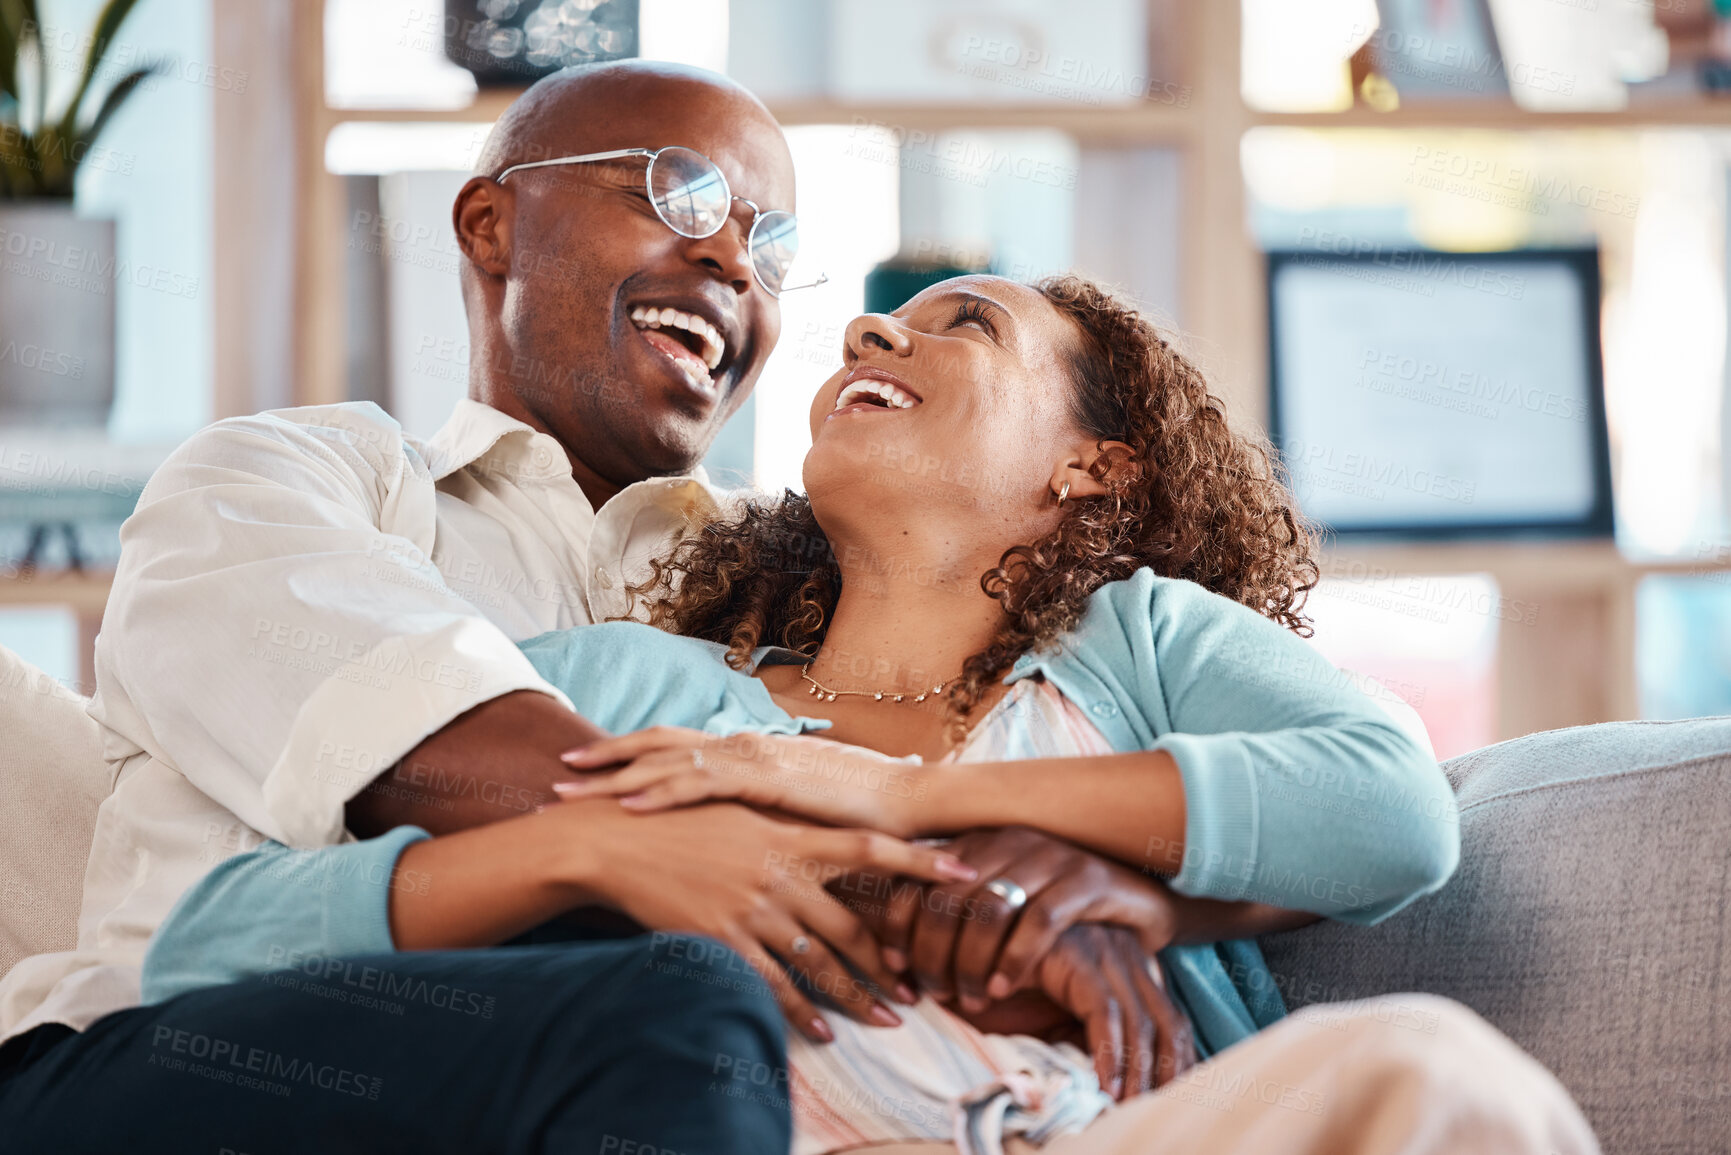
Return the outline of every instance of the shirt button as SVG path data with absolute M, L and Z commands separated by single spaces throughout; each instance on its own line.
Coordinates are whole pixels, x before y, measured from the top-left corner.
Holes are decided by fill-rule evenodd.
M 595 580 L 600 587 L 604 589 L 612 589 L 614 585 L 614 581 L 610 572 L 605 568 L 601 566 L 597 566 L 595 572 Z
M 550 451 L 544 446 L 537 446 L 533 451 L 531 456 L 533 461 L 536 466 L 544 468 L 549 464 L 552 459 Z
M 1097 701 L 1089 708 L 1096 716 L 1104 718 L 1113 717 L 1119 713 L 1118 709 L 1114 703 L 1107 701 Z

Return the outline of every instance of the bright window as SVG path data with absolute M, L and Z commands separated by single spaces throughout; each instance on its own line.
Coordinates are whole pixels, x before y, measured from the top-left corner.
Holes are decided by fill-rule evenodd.
M 1638 586 L 1636 606 L 1636 667 L 1643 717 L 1661 719 L 1731 715 L 1731 571 L 1719 571 L 1696 577 L 1649 577 Z
M 1324 565 L 1324 580 L 1312 594 L 1307 610 L 1314 621 L 1316 647 L 1337 666 L 1377 680 L 1382 690 L 1414 708 L 1424 722 L 1439 758 L 1446 759 L 1498 740 L 1496 657 L 1498 628 L 1522 629 L 1520 608 L 1503 600 L 1496 582 L 1489 575 L 1432 575 L 1395 572 L 1354 561 Z

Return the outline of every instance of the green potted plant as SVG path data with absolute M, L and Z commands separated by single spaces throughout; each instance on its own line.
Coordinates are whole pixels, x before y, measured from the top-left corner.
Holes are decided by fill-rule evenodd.
M 148 64 L 121 75 L 96 101 L 93 91 L 116 34 L 138 0 L 107 0 L 88 35 L 74 39 L 81 62 L 72 95 L 56 115 L 49 112 L 50 80 L 67 40 L 58 34 L 45 36 L 36 0 L 0 0 L 0 423 L 56 426 L 105 424 L 114 395 L 115 299 L 119 278 L 114 221 L 80 218 L 72 206 L 79 167 L 104 154 L 96 143 L 115 112 L 156 69 Z

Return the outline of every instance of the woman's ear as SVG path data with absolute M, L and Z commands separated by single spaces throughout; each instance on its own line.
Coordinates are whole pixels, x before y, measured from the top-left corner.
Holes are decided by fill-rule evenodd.
M 512 231 L 510 213 L 512 194 L 509 189 L 488 177 L 476 177 L 469 180 L 460 191 L 453 206 L 453 225 L 459 248 L 480 270 L 492 276 L 503 276 L 511 269 L 510 244 Z
M 1100 496 L 1111 492 L 1106 482 L 1095 476 L 1097 462 L 1105 461 L 1105 468 L 1098 470 L 1103 478 L 1116 480 L 1127 471 L 1133 470 L 1132 460 L 1134 455 L 1132 447 L 1122 441 L 1101 441 L 1087 444 L 1062 460 L 1054 470 L 1050 482 L 1050 488 L 1054 498 L 1066 492 L 1068 498 Z

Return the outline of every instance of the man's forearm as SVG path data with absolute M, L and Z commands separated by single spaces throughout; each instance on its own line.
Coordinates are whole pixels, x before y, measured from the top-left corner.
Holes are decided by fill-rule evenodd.
M 1174 921 L 1173 944 L 1208 943 L 1247 938 L 1296 929 L 1321 920 L 1323 916 L 1304 911 L 1294 911 L 1256 902 L 1232 902 L 1193 898 L 1176 894 L 1162 883 L 1157 883 L 1165 893 Z
M 543 693 L 519 691 L 490 700 L 461 715 L 414 747 L 403 759 L 348 802 L 345 813 L 346 825 L 360 838 L 372 837 L 403 824 L 415 824 L 438 836 L 533 812 L 553 800 L 551 784 L 574 776 L 558 759 L 561 752 L 606 735 L 601 729 Z

